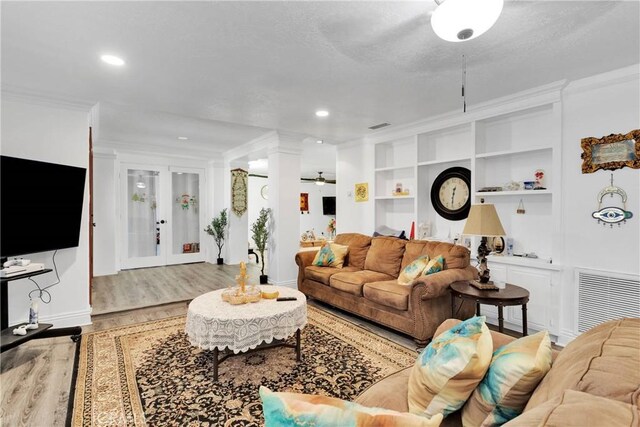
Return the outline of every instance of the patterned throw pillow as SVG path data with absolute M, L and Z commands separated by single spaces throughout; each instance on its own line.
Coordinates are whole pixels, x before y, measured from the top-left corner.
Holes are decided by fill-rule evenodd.
M 425 417 L 378 408 L 365 407 L 354 403 L 330 397 L 280 392 L 273 392 L 265 387 L 261 386 L 259 391 L 262 400 L 265 423 L 265 427 L 286 427 L 309 426 L 322 427 L 347 426 L 351 427 L 370 426 L 405 427 L 438 427 L 442 421 L 442 416 L 435 417 L 430 420 Z
M 463 425 L 470 425 L 487 427 L 501 425 L 521 414 L 535 388 L 550 369 L 552 357 L 551 345 L 548 332 L 544 331 L 514 341 L 499 348 L 494 352 L 489 370 L 464 407 L 462 414 Z
M 408 397 L 409 409 L 411 413 L 432 417 L 437 414 L 442 414 L 446 416 L 462 407 L 477 385 L 483 378 L 490 364 L 492 353 L 492 337 L 486 325 L 484 316 L 476 316 L 458 324 L 434 338 L 428 346 L 420 353 L 410 375 L 408 387 Z
M 413 280 L 420 276 L 426 267 L 429 261 L 429 255 L 425 255 L 419 257 L 415 260 L 406 266 L 401 272 L 397 280 L 398 284 L 410 285 L 413 281 Z
M 444 258 L 442 255 L 438 255 L 438 256 L 430 260 L 426 267 L 425 268 L 422 274 L 426 276 L 427 275 L 435 273 L 443 270 L 444 268 L 444 262 L 445 264 Z
M 320 249 L 313 260 L 312 265 L 317 266 L 328 266 L 338 268 L 342 268 L 343 266 L 344 260 L 348 252 L 348 246 L 331 243 L 327 243 Z

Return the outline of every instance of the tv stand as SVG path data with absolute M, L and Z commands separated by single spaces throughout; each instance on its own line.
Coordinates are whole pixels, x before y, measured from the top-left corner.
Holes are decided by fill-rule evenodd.
M 15 327 L 9 327 L 8 322 L 8 282 L 15 280 L 23 279 L 51 272 L 51 268 L 9 277 L 0 278 L 0 295 L 1 309 L 0 326 L 1 330 L 0 335 L 0 353 L 1 353 L 33 339 L 51 338 L 61 336 L 70 336 L 72 341 L 77 342 L 82 334 L 82 328 L 77 326 L 73 327 L 53 329 L 51 324 L 39 323 L 39 327 L 34 330 L 29 330 L 25 336 L 15 335 L 12 332 Z

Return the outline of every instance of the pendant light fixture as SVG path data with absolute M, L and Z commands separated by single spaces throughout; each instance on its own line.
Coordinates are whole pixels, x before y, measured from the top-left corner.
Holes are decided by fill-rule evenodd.
M 146 185 L 142 179 L 142 175 L 139 175 L 139 178 L 136 184 L 136 187 L 140 189 L 142 189 L 146 188 Z
M 326 181 L 326 180 L 322 175 L 323 172 L 318 172 L 319 176 L 315 179 L 315 184 L 319 186 L 321 186 L 325 185 Z
M 439 37 L 447 41 L 458 42 L 474 39 L 487 31 L 495 24 L 501 13 L 503 6 L 504 0 L 434 0 L 438 5 L 431 17 L 431 24 L 434 31 Z

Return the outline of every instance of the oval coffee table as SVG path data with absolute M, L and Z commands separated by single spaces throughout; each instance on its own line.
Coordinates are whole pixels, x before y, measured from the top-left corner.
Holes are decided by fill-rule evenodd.
M 296 301 L 280 301 L 263 299 L 256 303 L 233 305 L 222 300 L 223 289 L 207 293 L 196 298 L 189 304 L 185 331 L 191 344 L 200 348 L 213 351 L 214 361 L 213 378 L 218 381 L 218 365 L 230 356 L 279 346 L 295 348 L 297 361 L 301 360 L 300 334 L 307 322 L 306 296 L 297 290 L 285 287 L 265 286 L 261 289 L 271 291 L 278 290 L 281 297 L 296 297 Z M 296 339 L 295 345 L 286 343 L 286 340 L 295 335 Z M 219 352 L 224 353 L 219 359 Z
M 468 280 L 451 283 L 450 287 L 451 293 L 452 315 L 455 319 L 455 299 L 457 298 L 474 300 L 476 303 L 476 315 L 480 316 L 480 304 L 485 304 L 497 306 L 498 310 L 499 332 L 503 332 L 504 328 L 503 307 L 507 306 L 522 305 L 522 310 L 523 336 L 528 336 L 527 313 L 527 304 L 530 296 L 529 291 L 521 287 L 507 283 L 504 289 L 494 290 L 481 290 L 469 284 Z

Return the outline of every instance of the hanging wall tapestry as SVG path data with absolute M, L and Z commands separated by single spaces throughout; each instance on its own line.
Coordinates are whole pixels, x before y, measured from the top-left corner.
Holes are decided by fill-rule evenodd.
M 640 129 L 636 129 L 626 134 L 612 134 L 599 139 L 592 137 L 581 139 L 581 145 L 583 152 L 580 157 L 583 159 L 582 168 L 582 173 L 592 173 L 600 169 L 609 170 L 614 170 L 628 167 L 636 169 L 640 169 Z
M 232 187 L 231 191 L 232 197 L 232 211 L 240 218 L 247 210 L 247 193 L 248 171 L 239 168 L 231 170 L 231 183 Z

